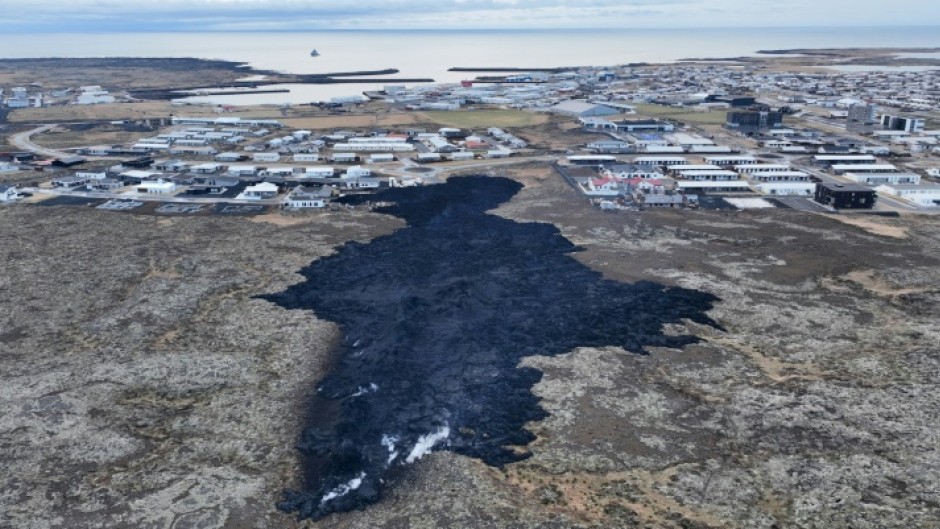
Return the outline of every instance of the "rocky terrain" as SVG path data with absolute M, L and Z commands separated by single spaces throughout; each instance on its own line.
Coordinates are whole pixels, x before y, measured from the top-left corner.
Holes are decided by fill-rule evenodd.
M 940 525 L 940 438 L 934 425 L 940 415 L 940 325 L 939 220 L 931 217 L 869 218 L 857 223 L 791 211 L 606 213 L 587 207 L 549 170 L 525 169 L 514 176 L 527 187 L 492 212 L 513 221 L 550 223 L 582 250 L 572 257 L 618 283 L 648 281 L 707 293 L 719 299 L 707 313 L 721 328 L 691 322 L 667 323 L 666 336 L 696 335 L 698 344 L 647 348 L 641 356 L 615 346 L 578 347 L 557 356 L 527 356 L 520 365 L 544 373 L 532 389 L 548 416 L 528 424 L 531 458 L 498 468 L 450 451 L 435 452 L 393 474 L 383 500 L 361 511 L 334 514 L 317 522 L 300 521 L 275 509 L 285 490 L 301 488 L 303 479 L 298 443 L 315 385 L 330 371 L 340 329 L 306 310 L 287 310 L 258 296 L 276 294 L 305 279 L 297 272 L 350 240 L 369 241 L 405 226 L 400 219 L 361 210 L 316 214 L 276 225 L 239 218 L 178 218 L 112 213 L 72 206 L 46 208 L 27 205 L 0 208 L 0 393 L 0 527 L 248 528 L 253 527 L 421 528 L 456 527 L 505 528 L 933 528 Z

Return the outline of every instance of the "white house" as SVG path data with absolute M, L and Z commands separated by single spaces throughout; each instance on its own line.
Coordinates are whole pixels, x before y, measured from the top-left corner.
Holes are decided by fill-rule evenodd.
M 658 166 L 650 165 L 634 165 L 619 164 L 606 167 L 602 172 L 603 176 L 614 177 L 622 179 L 638 178 L 647 179 L 658 179 L 664 176 Z
M 284 207 L 292 210 L 299 209 L 322 208 L 326 207 L 329 202 L 332 192 L 329 187 L 311 188 L 309 187 L 297 186 L 286 196 Z
M 283 167 L 270 167 L 261 172 L 262 176 L 267 176 L 288 177 L 293 176 L 294 172 L 294 167 L 285 166 Z
M 280 154 L 276 153 L 263 152 L 253 153 L 253 161 L 258 162 L 276 162 L 280 160 Z
M 923 207 L 940 207 L 940 184 L 926 184 L 922 185 L 904 184 L 896 184 L 892 185 L 881 185 L 875 188 L 879 193 L 883 193 L 903 199 Z
M 372 173 L 371 169 L 365 168 L 361 166 L 353 166 L 348 168 L 343 178 L 354 178 L 371 177 Z
M 334 176 L 335 171 L 333 166 L 311 166 L 305 168 L 305 176 L 308 177 L 326 177 L 326 178 Z
M 223 166 L 217 163 L 203 163 L 191 167 L 191 172 L 198 174 L 211 174 L 220 171 Z
M 887 185 L 904 184 L 915 185 L 920 183 L 921 179 L 920 175 L 913 173 L 854 173 L 850 172 L 843 175 L 846 178 L 860 184 L 870 185 L 874 186 L 881 185 Z
M 238 195 L 235 199 L 246 200 L 258 200 L 275 198 L 278 193 L 278 186 L 269 182 L 263 182 L 258 184 L 246 187 L 243 192 Z
M 171 193 L 177 190 L 177 186 L 174 182 L 161 179 L 153 181 L 144 181 L 136 185 L 135 187 L 139 193 L 158 194 L 166 194 Z
M 760 193 L 770 195 L 795 195 L 810 196 L 814 194 L 816 189 L 816 183 L 810 182 L 782 181 L 784 182 L 773 182 L 757 183 L 753 184 L 754 190 Z
M 236 176 L 253 176 L 257 173 L 257 169 L 255 166 L 243 165 L 233 165 L 229 166 L 227 171 L 229 175 Z

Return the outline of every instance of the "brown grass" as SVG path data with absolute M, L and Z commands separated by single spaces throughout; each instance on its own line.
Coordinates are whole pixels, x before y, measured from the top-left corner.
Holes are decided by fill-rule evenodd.
M 306 129 L 366 128 L 371 127 L 384 127 L 406 125 L 413 125 L 418 123 L 415 114 L 396 114 L 380 115 L 378 119 L 373 115 L 356 115 L 320 116 L 289 118 L 280 119 L 285 126 Z
M 500 110 L 453 111 L 431 111 L 418 113 L 422 121 L 445 126 L 472 129 L 495 127 L 506 128 L 527 127 L 548 123 L 549 116 L 545 114 L 519 110 Z
M 908 229 L 905 227 L 891 225 L 869 218 L 851 217 L 843 215 L 823 215 L 843 223 L 860 228 L 869 233 L 876 235 L 900 239 L 904 239 L 908 238 Z

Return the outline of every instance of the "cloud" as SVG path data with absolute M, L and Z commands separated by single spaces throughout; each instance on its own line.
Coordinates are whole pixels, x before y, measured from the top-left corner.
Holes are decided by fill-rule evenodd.
M 660 27 L 733 26 L 738 24 L 783 25 L 921 24 L 940 15 L 940 3 L 935 0 L 906 0 L 904 10 L 881 0 L 843 1 L 783 0 L 771 5 L 750 0 L 152 0 L 0 0 L 0 31 L 194 30 L 278 30 L 381 28 L 443 28 Z

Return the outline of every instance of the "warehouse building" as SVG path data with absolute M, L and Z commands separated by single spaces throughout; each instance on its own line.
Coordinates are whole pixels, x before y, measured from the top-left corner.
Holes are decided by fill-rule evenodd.
M 940 207 L 940 184 L 915 185 L 909 184 L 897 184 L 893 185 L 881 185 L 876 188 L 877 191 L 903 199 L 923 207 Z
M 616 115 L 621 113 L 619 109 L 600 104 L 577 100 L 569 100 L 557 104 L 550 108 L 551 112 L 559 114 L 577 117 L 587 117 Z

